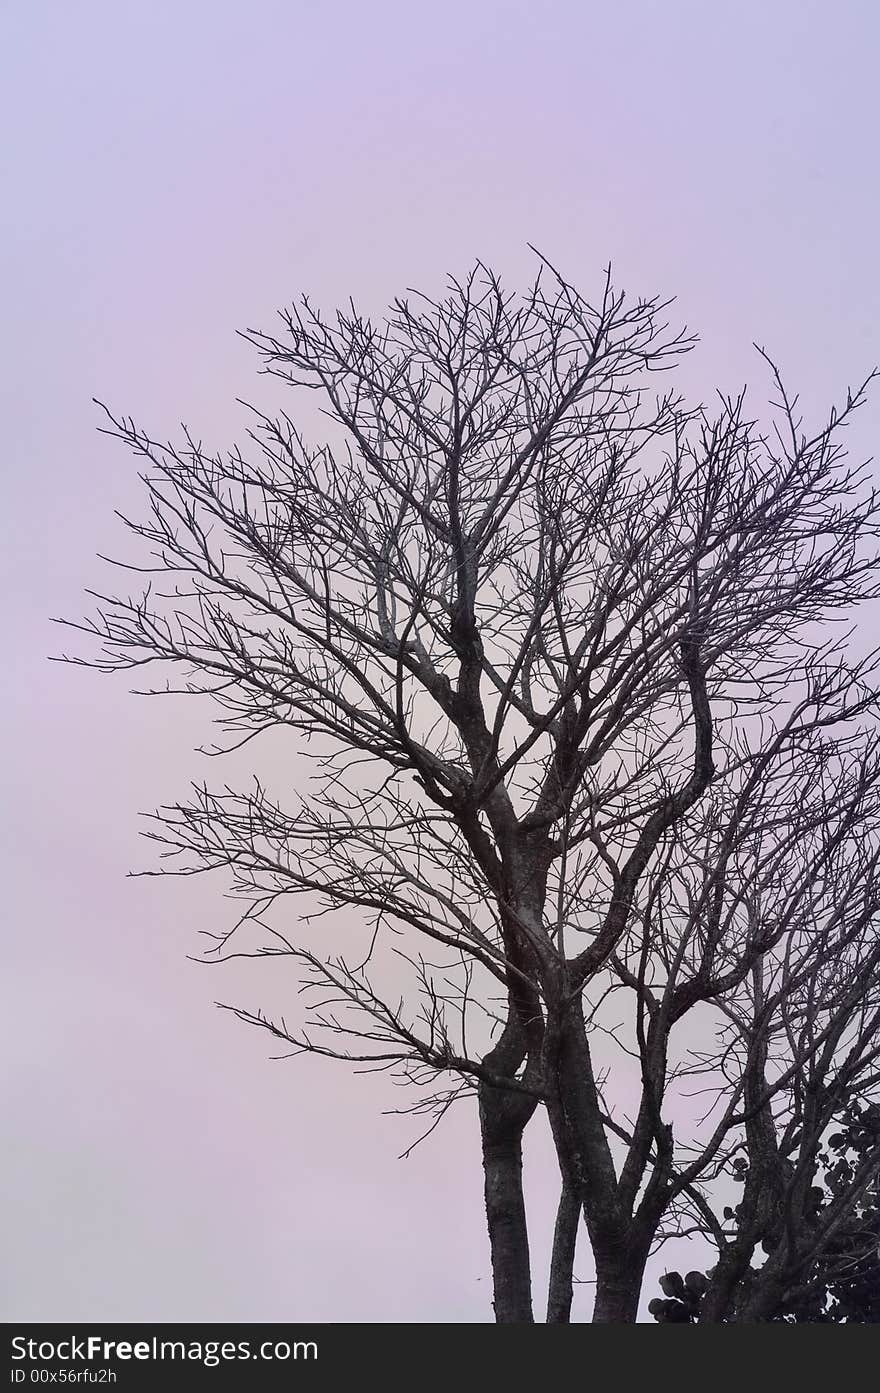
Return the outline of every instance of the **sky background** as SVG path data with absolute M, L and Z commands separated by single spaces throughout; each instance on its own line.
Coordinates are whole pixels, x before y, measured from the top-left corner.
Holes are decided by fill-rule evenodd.
M 129 868 L 151 864 L 136 814 L 171 800 L 207 771 L 192 748 L 209 735 L 206 707 L 131 698 L 125 680 L 50 664 L 46 655 L 74 645 L 48 616 L 83 614 L 82 588 L 107 580 L 96 553 L 121 549 L 113 509 L 139 511 L 134 462 L 119 446 L 97 435 L 96 395 L 161 436 L 183 420 L 215 447 L 244 433 L 237 397 L 259 392 L 255 356 L 234 330 L 271 324 L 274 311 L 304 290 L 328 308 L 352 295 L 373 313 L 408 285 L 435 291 L 481 256 L 515 285 L 533 274 L 532 241 L 585 291 L 598 289 L 605 264 L 632 293 L 677 295 L 676 314 L 702 335 L 683 380 L 697 397 L 754 383 L 756 408 L 767 396 L 752 341 L 770 348 L 815 424 L 834 396 L 878 362 L 878 6 L 871 0 L 741 0 L 590 3 L 321 3 L 213 0 L 0 0 L 3 315 L 3 719 L 4 1049 L 1 1057 L 4 1189 L 0 1318 L 43 1320 L 487 1320 L 492 1314 L 476 1128 L 463 1112 L 403 1162 L 417 1123 L 381 1113 L 400 1102 L 386 1084 L 320 1061 L 268 1063 L 269 1042 L 211 1006 L 216 998 L 260 1004 L 259 979 L 188 963 L 200 930 L 229 922 L 219 882 L 125 879 Z M 526 1160 L 539 1306 L 557 1181 L 546 1142 L 536 1139 Z M 880 424 L 877 398 L 850 431 L 854 453 L 869 455 Z

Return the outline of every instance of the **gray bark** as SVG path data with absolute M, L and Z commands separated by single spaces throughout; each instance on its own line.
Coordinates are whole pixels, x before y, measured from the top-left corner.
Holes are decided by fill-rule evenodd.
M 547 1323 L 569 1323 L 573 1296 L 573 1270 L 578 1230 L 581 1214 L 581 1203 L 575 1186 L 567 1178 L 563 1183 L 556 1218 L 548 1294 Z

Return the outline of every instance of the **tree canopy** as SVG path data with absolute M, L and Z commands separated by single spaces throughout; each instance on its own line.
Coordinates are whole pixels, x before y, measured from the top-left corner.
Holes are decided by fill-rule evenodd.
M 107 427 L 142 460 L 147 516 L 123 522 L 144 553 L 128 566 L 151 577 L 141 594 L 98 594 L 96 614 L 80 625 L 100 647 L 83 661 L 107 671 L 161 667 L 181 674 L 174 690 L 209 695 L 229 749 L 281 730 L 315 760 L 315 778 L 294 791 L 279 768 L 245 788 L 195 786 L 189 799 L 161 810 L 152 832 L 171 871 L 221 870 L 246 908 L 215 940 L 216 958 L 253 954 L 299 964 L 312 1006 L 292 1020 L 250 1005 L 233 1009 L 285 1046 L 395 1073 L 433 1124 L 459 1098 L 478 1103 L 497 1320 L 532 1320 L 532 1282 L 521 1173 L 522 1134 L 540 1108 L 548 1119 L 559 1164 L 559 1199 L 547 1319 L 569 1320 L 576 1232 L 583 1217 L 596 1269 L 595 1321 L 635 1320 L 646 1258 L 666 1238 L 699 1231 L 719 1248 L 713 1276 L 698 1280 L 702 1319 L 759 1318 L 809 1296 L 816 1263 L 842 1263 L 880 1162 L 880 1139 L 852 1152 L 865 1107 L 876 1107 L 880 1039 L 877 664 L 846 641 L 855 606 L 878 595 L 878 498 L 866 467 L 849 463 L 841 440 L 868 382 L 809 429 L 771 359 L 759 357 L 772 397 L 767 424 L 753 420 L 745 392 L 692 408 L 666 383 L 694 338 L 667 325 L 667 303 L 624 296 L 608 277 L 593 303 L 544 260 L 533 286 L 516 296 L 482 263 L 436 298 L 409 292 L 378 324 L 351 305 L 326 318 L 306 299 L 283 313 L 276 334 L 247 333 L 267 372 L 285 387 L 316 391 L 329 421 L 327 443 L 309 443 L 292 414 L 253 411 L 246 446 L 212 454 L 191 434 L 165 444 L 110 411 Z M 773 1240 L 753 1299 L 741 1300 L 757 1250 Z M 740 1205 L 723 1207 L 724 1178 L 735 1165 L 745 1184 Z M 832 1165 L 828 1130 L 835 1118 L 849 1140 Z

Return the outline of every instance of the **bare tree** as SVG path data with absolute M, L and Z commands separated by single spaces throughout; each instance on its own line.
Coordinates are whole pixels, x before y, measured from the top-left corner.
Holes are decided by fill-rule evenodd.
M 877 591 L 878 499 L 839 442 L 864 386 L 810 433 L 769 360 L 764 360 L 776 401 L 766 432 L 748 417 L 744 394 L 690 411 L 672 390 L 655 395 L 650 374 L 672 368 L 693 340 L 666 327 L 662 302 L 624 299 L 608 279 L 593 305 L 544 260 L 532 289 L 516 298 L 481 264 L 437 301 L 412 291 L 377 325 L 350 306 L 327 320 L 305 300 L 283 315 L 278 336 L 248 332 L 267 372 L 289 386 L 316 390 L 332 423 L 330 444 L 310 446 L 289 416 L 254 412 L 248 448 L 213 456 L 188 434 L 179 445 L 156 442 L 128 419 L 109 416 L 109 429 L 146 461 L 147 521 L 124 521 L 150 553 L 137 568 L 174 580 L 170 591 L 97 596 L 98 614 L 79 627 L 102 643 L 90 664 L 109 671 L 164 663 L 184 673 L 179 691 L 211 694 L 231 746 L 285 727 L 315 756 L 316 778 L 292 807 L 256 780 L 249 791 L 195 789 L 190 801 L 160 811 L 154 832 L 173 871 L 224 870 L 247 903 L 242 918 L 215 942 L 217 958 L 256 953 L 297 961 L 316 996 L 305 1021 L 235 1008 L 289 1047 L 393 1071 L 434 1123 L 461 1096 L 478 1100 L 497 1320 L 532 1321 L 532 1285 L 521 1175 L 522 1133 L 539 1108 L 548 1116 L 561 1174 L 547 1319 L 569 1320 L 575 1239 L 583 1215 L 596 1267 L 595 1321 L 633 1321 L 651 1246 L 696 1224 L 718 1232 L 707 1194 L 797 1074 L 807 1080 L 857 1032 L 867 1060 L 874 1042 L 873 927 L 878 901 L 875 659 L 847 657 L 828 629 Z M 688 1098 L 697 1074 L 716 1092 L 713 1114 L 701 1122 Z M 286 904 L 302 896 L 298 930 Z M 636 1076 L 632 1107 L 620 1090 Z M 341 912 L 335 936 L 323 915 Z

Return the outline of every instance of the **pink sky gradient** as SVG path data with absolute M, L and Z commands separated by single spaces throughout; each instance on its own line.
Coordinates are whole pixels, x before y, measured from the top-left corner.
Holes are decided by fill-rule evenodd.
M 113 509 L 140 511 L 134 462 L 97 433 L 96 395 L 160 435 L 182 420 L 218 448 L 244 433 L 236 395 L 269 398 L 237 328 L 270 325 L 274 310 L 305 289 L 328 308 L 352 295 L 372 312 L 410 284 L 433 290 L 481 256 L 515 285 L 534 271 L 526 242 L 536 243 L 585 291 L 595 290 L 610 259 L 620 286 L 678 297 L 675 313 L 703 336 L 684 376 L 698 396 L 754 382 L 756 411 L 766 394 L 752 340 L 774 353 L 812 420 L 880 358 L 877 256 L 880 214 L 876 166 L 880 11 L 873 0 L 565 3 L 323 4 L 294 0 L 19 1 L 0 14 L 4 115 L 4 491 L 5 761 L 2 840 L 6 894 L 3 1084 L 5 1217 L 2 1319 L 483 1321 L 492 1315 L 476 1131 L 469 1114 L 453 1118 L 406 1162 L 397 1160 L 419 1123 L 380 1113 L 401 1100 L 386 1084 L 319 1061 L 269 1064 L 267 1042 L 211 1007 L 216 998 L 260 1004 L 260 976 L 192 965 L 198 931 L 229 920 L 219 881 L 125 880 L 128 868 L 151 864 L 136 813 L 183 795 L 190 779 L 214 775 L 192 749 L 209 734 L 205 706 L 135 700 L 124 682 L 47 663 L 47 654 L 77 646 L 47 616 L 83 614 L 82 587 L 107 581 L 94 553 L 125 550 Z M 556 1181 L 547 1142 L 536 1139 L 527 1158 L 539 1309 Z M 855 454 L 870 454 L 880 420 L 877 397 L 850 433 Z

